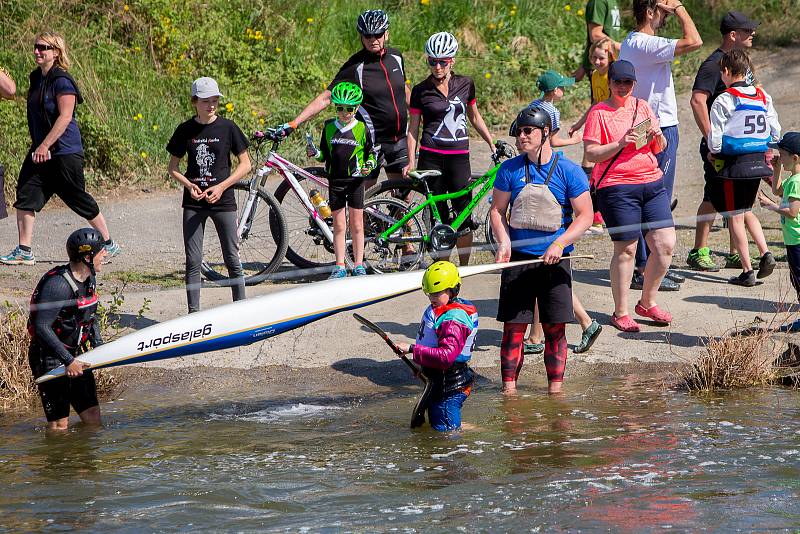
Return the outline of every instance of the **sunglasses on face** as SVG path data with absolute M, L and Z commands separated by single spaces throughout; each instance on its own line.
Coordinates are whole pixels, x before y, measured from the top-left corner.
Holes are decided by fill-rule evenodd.
M 375 34 L 362 34 L 365 39 L 370 40 L 380 39 L 384 37 L 385 33 L 386 32 L 381 32 L 383 33 Z
M 438 66 L 441 67 L 445 67 L 450 64 L 451 60 L 449 59 L 440 59 L 428 58 L 428 60 L 427 61 L 430 67 L 434 67 Z
M 37 43 L 35 44 L 34 45 L 34 50 L 42 52 L 52 50 L 56 47 L 47 44 L 43 44 Z
M 355 111 L 356 107 L 357 106 L 345 106 L 337 105 L 336 107 L 336 111 L 339 112 L 350 112 L 348 113 Z
M 533 135 L 532 134 L 536 128 L 528 126 L 525 126 L 518 129 L 518 134 L 523 134 L 527 136 Z

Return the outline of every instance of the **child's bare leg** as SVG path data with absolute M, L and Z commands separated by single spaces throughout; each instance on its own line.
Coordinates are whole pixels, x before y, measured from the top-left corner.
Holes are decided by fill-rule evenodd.
M 363 209 L 349 208 L 350 224 L 350 228 L 352 243 L 352 247 L 355 265 L 359 265 L 363 263 L 364 249 L 364 236 L 363 213 Z

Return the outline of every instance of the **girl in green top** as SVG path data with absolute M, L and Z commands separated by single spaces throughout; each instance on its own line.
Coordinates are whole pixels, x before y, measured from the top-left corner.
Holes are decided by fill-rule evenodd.
M 772 190 L 774 194 L 782 196 L 782 200 L 780 205 L 760 191 L 758 195 L 760 204 L 763 208 L 780 214 L 784 242 L 786 246 L 791 280 L 800 301 L 800 132 L 787 132 L 781 140 L 776 143 L 769 143 L 769 147 L 778 149 L 779 155 L 773 157 L 771 161 L 773 168 Z M 781 180 L 782 169 L 792 174 L 786 180 Z

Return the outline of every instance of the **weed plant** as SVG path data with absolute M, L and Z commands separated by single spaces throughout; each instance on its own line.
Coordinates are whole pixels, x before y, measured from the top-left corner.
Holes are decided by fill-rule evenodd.
M 28 74 L 34 67 L 31 52 L 34 35 L 46 27 L 65 33 L 74 63 L 73 73 L 86 99 L 77 116 L 85 139 L 89 187 L 106 189 L 167 184 L 165 144 L 177 124 L 191 116 L 189 89 L 192 79 L 205 74 L 219 79 L 224 95 L 221 113 L 235 120 L 246 132 L 287 121 L 329 83 L 339 66 L 361 46 L 353 22 L 363 9 L 381 7 L 391 13 L 390 44 L 404 53 L 409 84 L 419 83 L 427 74 L 423 52 L 425 39 L 433 32 L 447 30 L 456 34 L 461 44 L 455 71 L 474 77 L 480 107 L 489 125 L 503 132 L 517 110 L 538 95 L 533 82 L 544 69 L 553 68 L 569 74 L 578 65 L 585 37 L 583 1 L 555 0 L 347 0 L 312 1 L 308 0 L 231 0 L 224 2 L 149 0 L 63 0 L 59 2 L 18 0 L 0 2 L 3 42 L 0 48 L 0 64 L 9 69 L 18 82 L 20 98 L 0 103 L 0 159 L 7 167 L 6 197 L 13 202 L 17 172 L 29 147 L 24 102 Z M 786 44 L 798 35 L 796 0 L 764 0 L 756 4 L 743 0 L 685 0 L 711 50 L 717 44 L 720 14 L 731 8 L 743 9 L 764 23 L 759 29 L 760 44 Z M 586 83 L 569 90 L 560 108 L 567 117 L 580 114 L 589 103 Z M 675 74 L 693 73 L 705 55 L 700 52 L 675 62 Z M 303 158 L 302 137 L 283 145 L 290 158 Z M 315 132 L 331 113 L 325 112 L 305 128 Z M 678 34 L 677 22 L 672 19 L 667 34 Z M 632 27 L 627 12 L 623 25 Z

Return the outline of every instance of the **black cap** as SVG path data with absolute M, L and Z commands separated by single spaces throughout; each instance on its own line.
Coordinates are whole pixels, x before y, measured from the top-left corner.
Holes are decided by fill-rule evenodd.
M 777 142 L 772 142 L 768 143 L 768 147 L 782 149 L 792 154 L 800 156 L 800 132 L 788 132 Z
M 633 64 L 625 60 L 617 60 L 612 63 L 608 72 L 609 79 L 613 81 L 628 80 L 636 81 L 636 73 Z
M 758 27 L 759 23 L 752 20 L 744 14 L 738 11 L 729 11 L 722 19 L 720 26 L 720 30 L 723 35 L 735 30 L 744 30 L 753 31 Z

